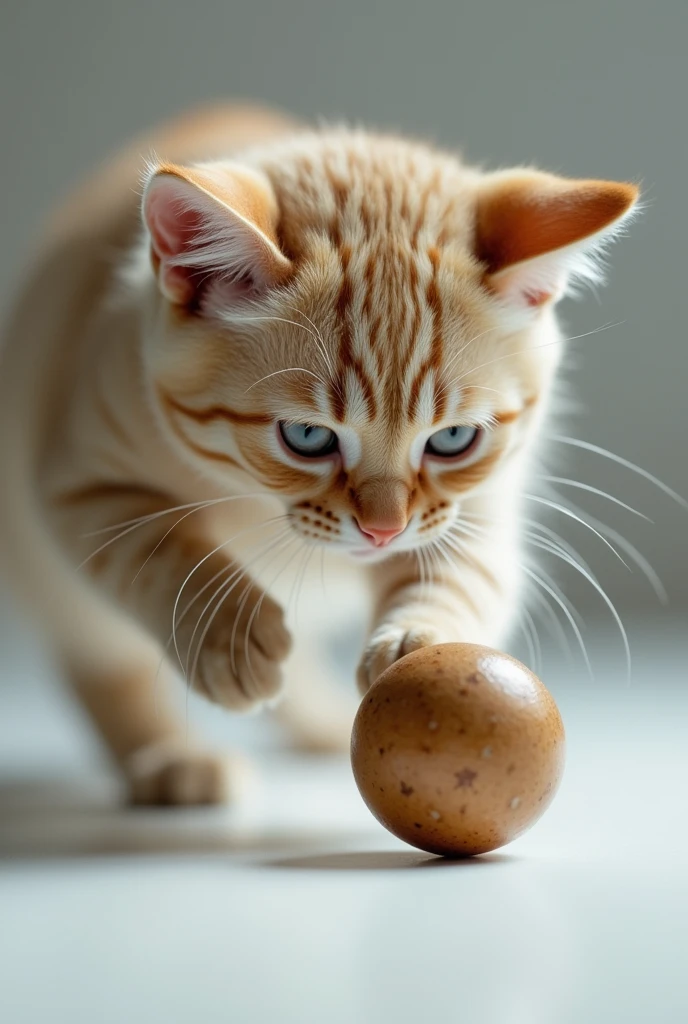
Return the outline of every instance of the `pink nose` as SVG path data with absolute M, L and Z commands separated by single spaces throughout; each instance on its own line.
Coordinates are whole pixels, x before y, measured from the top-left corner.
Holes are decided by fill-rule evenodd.
M 402 533 L 405 527 L 389 529 L 380 529 L 360 526 L 362 525 L 357 522 L 358 527 L 362 534 L 371 540 L 375 547 L 385 547 L 397 536 Z

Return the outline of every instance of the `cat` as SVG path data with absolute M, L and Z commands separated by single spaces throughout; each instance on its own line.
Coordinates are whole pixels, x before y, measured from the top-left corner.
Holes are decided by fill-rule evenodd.
M 487 173 L 423 142 L 344 127 L 315 129 L 260 107 L 221 107 L 189 113 L 135 142 L 76 191 L 53 216 L 7 326 L 0 370 L 2 428 L 0 522 L 3 567 L 122 772 L 134 803 L 195 804 L 232 799 L 239 771 L 187 733 L 185 718 L 161 700 L 159 672 L 184 671 L 189 685 L 219 706 L 240 711 L 275 703 L 302 746 L 334 747 L 346 731 L 325 694 L 325 671 L 313 656 L 326 624 L 342 630 L 347 600 L 370 611 L 370 627 L 356 674 L 361 693 L 396 659 L 424 645 L 461 640 L 499 647 L 507 636 L 522 596 L 521 499 L 550 404 L 563 346 L 555 306 L 576 282 L 598 278 L 598 255 L 638 206 L 635 184 L 564 178 L 526 167 Z M 283 610 L 311 555 L 323 560 L 327 597 L 316 596 L 309 629 L 298 626 L 295 650 Z M 320 576 L 312 570 L 308 585 L 319 596 Z

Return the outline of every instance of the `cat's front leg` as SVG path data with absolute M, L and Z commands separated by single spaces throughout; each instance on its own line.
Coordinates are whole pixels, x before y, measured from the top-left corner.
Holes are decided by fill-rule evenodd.
M 180 665 L 190 687 L 214 702 L 240 711 L 275 697 L 281 688 L 281 665 L 292 645 L 280 606 L 260 588 L 246 569 L 231 558 L 225 546 L 218 546 L 210 531 L 204 528 L 202 509 L 195 515 L 166 514 L 166 508 L 177 503 L 140 491 L 95 486 L 60 499 L 61 531 L 84 561 L 82 571 L 89 572 L 96 584 L 153 636 Z M 117 523 L 125 524 L 121 531 L 98 533 L 100 544 L 83 540 L 84 534 L 107 530 Z
M 506 570 L 499 576 L 487 560 L 476 557 L 462 559 L 457 556 L 454 564 L 448 563 L 432 575 L 426 571 L 422 576 L 412 556 L 401 556 L 374 567 L 374 584 L 377 594 L 377 605 L 372 628 L 357 670 L 357 685 L 363 694 L 384 670 L 407 654 L 422 647 L 451 642 L 466 642 L 494 646 L 499 644 L 508 626 L 515 599 L 515 576 L 512 567 L 502 566 Z

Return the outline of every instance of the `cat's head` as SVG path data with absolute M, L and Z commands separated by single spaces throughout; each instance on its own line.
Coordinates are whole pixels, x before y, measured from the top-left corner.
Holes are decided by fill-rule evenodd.
M 575 279 L 596 276 L 595 255 L 633 209 L 638 193 L 634 185 L 600 181 L 568 180 L 528 169 L 486 174 L 463 167 L 455 157 L 400 140 L 342 131 L 295 137 L 244 159 L 184 167 L 162 163 L 152 167 L 144 189 L 143 212 L 156 287 L 150 309 L 148 365 L 161 416 L 170 434 L 197 468 L 234 488 L 238 473 L 249 474 L 258 487 L 280 498 L 301 536 L 370 561 L 437 541 L 449 531 L 463 503 L 490 488 L 494 492 L 502 474 L 521 462 L 544 408 L 562 345 L 552 310 Z

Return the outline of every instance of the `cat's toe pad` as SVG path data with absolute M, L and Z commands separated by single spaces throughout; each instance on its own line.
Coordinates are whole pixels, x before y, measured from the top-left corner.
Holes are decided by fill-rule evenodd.
M 447 642 L 449 638 L 443 632 L 431 625 L 426 624 L 420 625 L 386 624 L 381 626 L 372 634 L 358 668 L 357 681 L 360 692 L 365 693 L 382 672 L 399 659 L 419 648 Z

